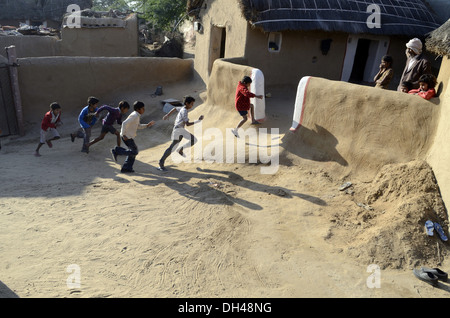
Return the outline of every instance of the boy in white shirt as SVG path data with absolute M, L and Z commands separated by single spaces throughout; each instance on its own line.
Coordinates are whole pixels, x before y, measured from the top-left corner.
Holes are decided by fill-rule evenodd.
M 121 147 L 116 146 L 111 152 L 114 160 L 117 161 L 117 156 L 122 155 L 127 156 L 121 170 L 122 173 L 130 173 L 134 172 L 133 167 L 134 162 L 136 157 L 138 153 L 138 149 L 134 141 L 135 136 L 136 137 L 138 129 L 143 129 L 148 128 L 154 125 L 155 121 L 152 121 L 147 124 L 141 124 L 140 121 L 141 116 L 145 111 L 145 104 L 137 100 L 134 104 L 134 111 L 129 116 L 122 124 L 120 136 L 129 149 L 127 150 Z
M 188 114 L 188 110 L 194 106 L 195 100 L 192 96 L 186 96 L 183 103 L 184 105 L 179 112 L 176 118 L 173 129 L 171 138 L 172 142 L 168 149 L 167 148 L 159 162 L 159 166 L 158 170 L 163 171 L 167 171 L 164 165 L 165 161 L 171 154 L 174 147 L 185 137 L 190 136 L 190 143 L 191 147 L 196 143 L 196 139 L 190 132 L 185 129 L 185 126 L 190 126 L 195 124 L 197 122 L 189 122 Z M 178 109 L 174 108 L 162 118 L 166 121 L 168 119 L 172 113 L 173 113 Z M 183 147 L 178 151 L 183 157 Z M 198 118 L 198 122 L 204 119 L 203 115 Z

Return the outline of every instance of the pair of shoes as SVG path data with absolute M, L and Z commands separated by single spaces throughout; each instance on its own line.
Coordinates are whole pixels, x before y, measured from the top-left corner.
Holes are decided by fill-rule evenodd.
M 442 241 L 446 242 L 447 240 L 448 242 L 448 237 L 446 236 L 442 227 L 439 223 L 430 221 L 431 220 L 427 220 L 425 223 L 425 227 L 427 235 L 430 236 L 434 236 L 434 235 L 433 231 L 436 230 L 436 231 L 439 235 Z
M 53 146 L 50 140 L 47 140 L 46 142 L 49 148 L 52 148 Z
M 112 157 L 115 162 L 117 162 L 117 154 L 115 150 L 116 149 L 111 149 L 111 151 Z
M 418 269 L 413 269 L 413 273 L 417 278 L 434 286 L 437 286 L 438 282 L 438 277 L 432 273 L 427 271 L 424 271 L 422 267 L 421 269 L 417 270 Z
M 122 173 L 133 173 L 136 172 L 132 169 L 123 169 L 122 167 L 121 172 Z
M 75 135 L 72 133 L 70 134 L 71 138 L 71 142 L 74 142 L 75 140 Z
M 448 280 L 448 273 L 447 273 L 443 271 L 438 268 L 433 268 L 421 267 L 421 270 L 424 272 L 428 272 L 434 275 L 440 280 L 444 282 L 447 282 Z
M 232 129 L 231 131 L 234 135 L 235 137 L 239 138 L 238 130 L 236 129 Z

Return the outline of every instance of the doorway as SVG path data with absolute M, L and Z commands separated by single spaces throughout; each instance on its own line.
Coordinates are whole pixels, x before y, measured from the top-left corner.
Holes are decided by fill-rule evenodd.
M 376 36 L 363 36 L 351 35 L 348 37 L 347 44 L 346 53 L 341 75 L 341 80 L 343 81 L 355 83 L 370 83 L 373 81 L 373 77 L 377 74 L 382 57 L 387 54 L 389 47 L 390 41 L 388 37 Z
M 211 30 L 211 39 L 210 44 L 211 42 L 210 50 L 208 68 L 208 72 L 210 75 L 213 67 L 214 61 L 218 59 L 225 58 L 226 52 L 226 40 L 227 36 L 225 27 L 217 26 L 213 26 Z
M 356 51 L 352 70 L 351 75 L 349 81 L 354 83 L 363 82 L 364 78 L 364 75 L 369 54 L 369 49 L 371 44 L 371 40 L 367 39 L 359 39 L 358 42 Z
M 14 135 L 19 133 L 18 123 L 17 120 L 13 95 L 8 66 L 0 64 L 0 128 L 2 132 L 1 136 Z

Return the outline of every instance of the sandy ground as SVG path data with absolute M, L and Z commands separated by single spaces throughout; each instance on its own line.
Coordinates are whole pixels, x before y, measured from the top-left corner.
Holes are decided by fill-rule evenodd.
M 75 114 L 64 114 L 63 138 L 55 142 L 52 149 L 43 146 L 40 159 L 33 156 L 38 134 L 18 138 L 3 138 L 1 151 L 0 224 L 0 296 L 25 298 L 42 297 L 56 298 L 119 297 L 288 297 L 448 297 L 450 285 L 441 282 L 437 289 L 416 279 L 412 273 L 410 264 L 398 266 L 381 266 L 379 273 L 372 270 L 372 261 L 361 253 L 352 253 L 346 248 L 359 240 L 365 225 L 356 219 L 342 221 L 353 226 L 336 227 L 339 212 L 355 212 L 358 216 L 363 209 L 356 204 L 358 192 L 368 188 L 368 182 L 333 174 L 334 163 L 310 160 L 288 155 L 291 160 L 282 160 L 278 172 L 268 176 L 260 173 L 261 164 L 215 163 L 202 162 L 184 163 L 167 163 L 170 172 L 163 173 L 156 170 L 156 164 L 169 143 L 172 121 L 163 123 L 161 108 L 148 108 L 143 120 L 159 120 L 153 128 L 139 132 L 136 141 L 140 149 L 135 166 L 136 174 L 120 174 L 120 164 L 123 158 L 114 163 L 108 150 L 115 145 L 115 138 L 110 135 L 93 147 L 88 155 L 80 152 L 81 140 L 71 143 L 68 134 L 76 123 Z M 268 103 L 266 127 L 280 127 L 280 141 L 284 138 L 291 123 L 293 99 L 284 100 L 285 110 L 270 108 L 276 99 L 276 94 Z M 187 92 L 199 97 L 203 87 L 190 87 L 166 89 L 165 97 L 179 98 Z M 191 112 L 191 120 L 205 113 L 204 127 L 210 127 L 213 115 L 199 99 L 198 107 Z M 352 181 L 356 195 L 338 189 L 346 181 Z M 132 92 L 128 97 L 151 101 L 146 92 Z M 230 116 L 220 128 L 230 127 L 239 118 Z M 439 268 L 448 269 L 448 262 L 442 260 Z M 93 137 L 100 132 L 98 125 L 94 130 Z

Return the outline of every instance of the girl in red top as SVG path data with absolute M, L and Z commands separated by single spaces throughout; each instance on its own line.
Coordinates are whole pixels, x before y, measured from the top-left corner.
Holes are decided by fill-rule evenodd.
M 411 90 L 407 93 L 410 94 L 417 95 L 427 100 L 431 99 L 432 98 L 436 95 L 435 87 L 437 83 L 436 77 L 434 75 L 430 74 L 423 74 L 419 79 L 419 87 L 420 88 Z
M 238 84 L 236 89 L 235 104 L 236 109 L 242 117 L 242 120 L 240 121 L 235 129 L 232 129 L 233 134 L 237 137 L 239 137 L 238 133 L 238 129 L 248 120 L 248 111 L 251 111 L 252 124 L 259 124 L 259 122 L 254 119 L 254 106 L 250 103 L 250 99 L 255 97 L 261 99 L 263 98 L 263 96 L 254 94 L 249 91 L 250 84 L 252 83 L 252 79 L 248 76 L 244 76 L 244 77 Z

